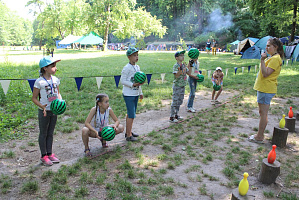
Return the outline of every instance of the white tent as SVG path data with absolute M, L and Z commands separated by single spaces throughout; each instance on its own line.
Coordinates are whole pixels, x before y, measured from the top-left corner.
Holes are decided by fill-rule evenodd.
M 244 52 L 247 49 L 255 44 L 255 42 L 256 42 L 260 39 L 256 38 L 249 37 L 243 40 L 238 43 L 238 47 L 237 47 L 236 52 L 237 56 L 240 52 Z
M 75 42 L 77 40 L 81 38 L 83 36 L 77 36 L 69 35 L 58 43 L 60 44 L 58 45 L 67 44 L 65 45 L 70 44 L 71 44 Z

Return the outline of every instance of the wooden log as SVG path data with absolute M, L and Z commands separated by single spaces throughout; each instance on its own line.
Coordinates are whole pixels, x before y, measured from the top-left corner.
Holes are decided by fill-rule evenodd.
M 293 116 L 293 118 L 285 117 L 286 125 L 285 123 L 285 128 L 289 129 L 289 132 L 295 132 L 295 126 L 296 120 Z
M 247 194 L 243 196 L 239 194 L 239 192 L 238 188 L 237 188 L 233 190 L 231 200 L 255 200 L 255 196 L 249 189 L 247 193 Z
M 260 172 L 258 176 L 258 180 L 263 183 L 266 184 L 270 184 L 275 183 L 276 178 L 277 178 L 280 173 L 280 161 L 279 163 L 276 159 L 273 164 L 268 163 L 268 162 L 267 158 L 264 158 L 262 164 L 262 166 Z
M 278 147 L 284 148 L 286 145 L 288 134 L 289 130 L 287 128 L 283 128 L 275 127 L 274 128 L 272 139 L 272 144 L 274 144 Z

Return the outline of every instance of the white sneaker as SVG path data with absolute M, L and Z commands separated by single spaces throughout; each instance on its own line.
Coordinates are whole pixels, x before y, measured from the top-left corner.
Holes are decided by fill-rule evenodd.
M 177 115 L 176 114 L 175 119 L 179 120 L 183 120 L 185 118 Z
M 217 100 L 215 100 L 215 104 L 221 104 L 221 102 Z
M 174 119 L 171 120 L 170 118 L 169 122 L 173 123 L 177 123 L 178 121 L 178 120 L 174 118 Z
M 195 109 L 191 107 L 192 108 L 187 108 L 187 111 L 190 112 L 195 113 L 197 111 Z

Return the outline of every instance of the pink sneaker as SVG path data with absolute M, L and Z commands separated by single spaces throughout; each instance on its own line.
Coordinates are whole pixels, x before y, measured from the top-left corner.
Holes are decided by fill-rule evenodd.
M 51 160 L 49 161 L 52 161 L 52 163 L 59 163 L 60 161 L 56 156 L 55 158 L 55 154 L 51 154 L 51 155 L 47 157 Z
M 52 166 L 54 164 L 52 162 L 46 154 L 44 157 L 40 158 L 40 159 L 44 165 L 48 166 Z

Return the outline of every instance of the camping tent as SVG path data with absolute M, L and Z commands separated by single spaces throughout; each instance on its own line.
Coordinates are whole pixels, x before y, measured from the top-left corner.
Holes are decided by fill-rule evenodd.
M 240 54 L 240 52 L 244 52 L 247 49 L 255 44 L 255 43 L 260 39 L 256 38 L 249 37 L 239 42 L 238 45 L 236 52 L 236 54 Z
M 260 49 L 258 47 L 254 45 L 255 46 L 250 47 L 242 54 L 241 58 L 244 59 L 260 59 L 261 57 Z
M 255 46 L 257 46 L 262 52 L 262 49 L 265 53 L 266 49 L 266 46 L 268 39 L 272 38 L 272 36 L 266 36 L 258 40 L 255 44 Z
M 292 59 L 294 59 L 294 61 L 299 61 L 299 44 L 297 44 L 294 50 L 292 55 Z
M 66 44 L 64 45 L 75 43 L 73 42 L 81 38 L 83 36 L 78 36 L 68 35 L 68 36 L 64 38 L 64 39 L 59 42 L 59 46 L 60 45 Z
M 238 47 L 238 43 L 241 41 L 237 40 L 231 43 L 229 44 L 231 44 L 230 51 L 235 52 L 235 51 L 237 48 Z
M 82 37 L 75 41 L 75 43 L 80 43 L 82 45 L 86 45 L 91 44 L 89 45 L 96 44 L 101 44 L 103 43 L 103 39 L 98 35 L 94 32 L 90 32 L 89 34 Z
M 266 36 L 262 38 L 257 41 L 254 46 L 256 47 L 254 48 L 252 48 L 246 50 L 243 54 L 246 54 L 246 56 L 242 56 L 241 58 L 246 59 L 260 59 L 261 55 L 261 51 L 266 51 L 266 45 L 269 38 L 272 38 L 272 36 Z M 258 51 L 259 55 L 258 57 L 257 53 Z M 248 52 L 246 51 L 248 50 Z

